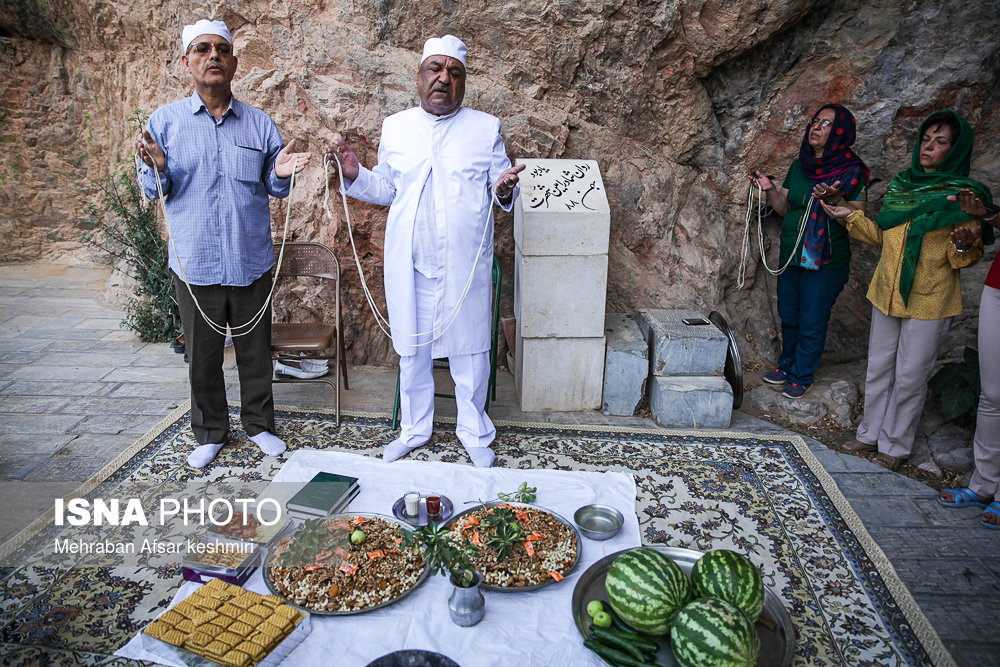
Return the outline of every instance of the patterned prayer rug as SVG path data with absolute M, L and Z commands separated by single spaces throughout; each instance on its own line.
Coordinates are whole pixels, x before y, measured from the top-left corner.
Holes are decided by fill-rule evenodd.
M 644 541 L 701 550 L 727 548 L 748 554 L 761 568 L 765 584 L 778 594 L 791 615 L 797 636 L 796 665 L 954 665 L 939 638 L 839 490 L 800 438 L 725 432 L 699 432 L 498 422 L 497 465 L 513 468 L 632 471 L 638 486 L 637 510 Z M 178 567 L 85 567 L 89 556 L 65 554 L 58 559 L 40 557 L 68 528 L 55 526 L 51 512 L 0 548 L 0 651 L 4 664 L 132 664 L 109 656 L 165 607 L 182 581 Z M 194 444 L 186 408 L 182 406 L 78 492 L 86 498 L 126 497 L 155 487 L 159 492 L 190 482 L 209 482 L 231 489 L 267 482 L 275 475 L 283 460 L 265 457 L 242 435 L 236 409 L 230 415 L 235 439 L 206 470 L 190 470 L 184 460 Z M 300 448 L 327 449 L 376 456 L 394 435 L 386 415 L 345 414 L 339 431 L 326 411 L 282 410 L 278 412 L 279 433 L 287 439 L 290 451 Z M 418 460 L 470 463 L 453 433 L 454 424 L 442 419 L 431 442 L 410 455 Z

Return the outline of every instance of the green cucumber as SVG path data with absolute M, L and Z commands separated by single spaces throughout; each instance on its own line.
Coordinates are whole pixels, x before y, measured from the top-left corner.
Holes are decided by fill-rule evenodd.
M 591 627 L 594 637 L 608 644 L 614 644 L 618 641 L 625 642 L 635 647 L 643 654 L 651 654 L 655 656 L 659 649 L 659 645 L 652 641 L 632 632 L 613 630 L 597 627 L 592 625 Z
M 604 644 L 594 639 L 586 639 L 584 642 L 585 647 L 589 649 L 605 660 L 624 665 L 628 667 L 656 667 L 655 664 L 646 662 L 642 660 L 637 660 L 627 653 Z
M 612 626 L 619 630 L 633 632 L 634 630 L 623 621 L 611 607 L 610 603 L 606 602 L 603 602 L 604 610 L 612 618 Z
M 630 642 L 614 634 L 605 631 L 605 629 L 591 624 L 590 628 L 591 632 L 591 637 L 607 646 L 626 652 L 632 656 L 636 660 L 644 660 L 645 658 L 642 652 Z

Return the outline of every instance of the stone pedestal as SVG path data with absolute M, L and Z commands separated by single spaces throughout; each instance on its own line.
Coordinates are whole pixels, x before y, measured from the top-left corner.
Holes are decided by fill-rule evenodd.
M 732 389 L 724 377 L 725 366 L 728 350 L 728 338 L 713 324 L 684 324 L 683 319 L 697 320 L 705 317 L 700 312 L 689 310 L 641 309 L 637 316 L 637 324 L 649 348 L 649 395 L 650 409 L 655 421 L 662 426 L 692 428 L 726 428 L 730 425 L 733 402 Z
M 514 304 L 517 332 L 514 360 L 514 374 L 522 411 L 597 409 L 601 407 L 605 352 L 604 334 L 610 213 L 598 165 L 594 160 L 560 160 L 526 159 L 517 161 L 527 167 L 520 175 L 521 194 L 514 206 L 515 275 L 514 280 Z
M 645 392 L 649 370 L 648 345 L 635 319 L 624 314 L 608 313 L 605 319 L 605 331 L 607 343 L 604 377 L 604 391 L 602 413 L 608 415 L 629 416 L 634 414 Z

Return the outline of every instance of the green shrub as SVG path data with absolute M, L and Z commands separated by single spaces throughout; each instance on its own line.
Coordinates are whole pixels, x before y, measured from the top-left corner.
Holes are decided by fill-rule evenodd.
M 179 312 L 173 294 L 173 283 L 168 267 L 167 241 L 160 233 L 156 215 L 155 203 L 146 199 L 135 181 L 134 163 L 122 166 L 93 184 L 101 193 L 101 204 L 88 206 L 87 212 L 94 224 L 94 229 L 83 237 L 84 242 L 103 251 L 110 263 L 136 281 L 136 292 L 127 298 L 123 325 L 137 334 L 141 340 L 148 342 L 167 342 L 177 335 L 180 325 Z M 134 136 L 138 136 L 145 124 L 146 116 L 137 110 L 128 121 Z
M 966 423 L 976 418 L 981 389 L 978 350 L 967 346 L 963 352 L 963 361 L 945 363 L 929 382 L 930 393 L 939 400 L 946 420 Z

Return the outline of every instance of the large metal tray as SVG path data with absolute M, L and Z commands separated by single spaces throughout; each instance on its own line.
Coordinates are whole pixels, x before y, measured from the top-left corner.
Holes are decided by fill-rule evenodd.
M 554 511 L 545 508 L 530 504 L 505 501 L 493 501 L 480 504 L 470 508 L 454 516 L 446 522 L 444 527 L 450 529 L 452 525 L 460 521 L 464 516 L 484 507 L 506 505 L 545 512 L 550 515 L 573 532 L 577 543 L 577 557 L 570 567 L 561 573 L 564 578 L 574 571 L 579 563 L 583 547 L 583 540 L 576 526 Z M 502 587 L 481 583 L 480 588 L 486 590 L 505 593 L 534 591 L 557 582 L 551 578 L 541 583 L 529 586 L 517 587 Z
M 733 393 L 733 410 L 740 408 L 744 395 L 743 373 L 742 360 L 735 336 L 723 315 L 717 311 L 712 311 L 708 318 L 726 337 L 728 341 L 727 356 L 724 367 L 724 377 L 731 386 Z
M 423 572 L 414 584 L 407 590 L 398 596 L 378 605 L 363 609 L 344 611 L 338 611 L 316 610 L 301 606 L 291 601 L 286 599 L 286 604 L 310 614 L 322 616 L 339 616 L 354 615 L 373 611 L 395 603 L 409 595 L 427 579 L 430 573 L 430 565 L 425 561 Z M 398 525 L 404 529 L 411 530 L 412 526 L 389 516 L 372 513 L 365 513 L 352 512 L 332 515 L 324 518 L 331 519 L 344 517 L 352 519 L 356 517 L 375 518 Z M 269 549 L 263 561 L 263 579 L 269 591 L 278 596 L 284 598 L 283 594 L 277 590 L 270 578 L 270 563 L 274 555 L 274 550 L 279 545 L 275 544 Z M 301 526 L 296 528 L 296 533 Z M 291 538 L 294 539 L 294 532 Z
M 765 588 L 764 608 L 760 619 L 755 625 L 761 640 L 761 652 L 757 667 L 790 667 L 793 663 L 795 647 L 795 633 L 790 616 L 778 597 L 769 588 Z M 614 559 L 627 549 L 604 557 L 588 568 L 580 577 L 575 587 L 572 602 L 572 610 L 578 630 L 586 638 L 589 634 L 590 618 L 585 610 L 588 602 L 595 599 L 606 601 L 605 586 L 606 573 Z M 671 558 L 684 572 L 689 574 L 695 563 L 705 552 L 661 545 L 646 546 Z M 656 663 L 664 667 L 676 667 L 677 663 L 669 646 L 668 637 L 652 637 L 660 646 Z

